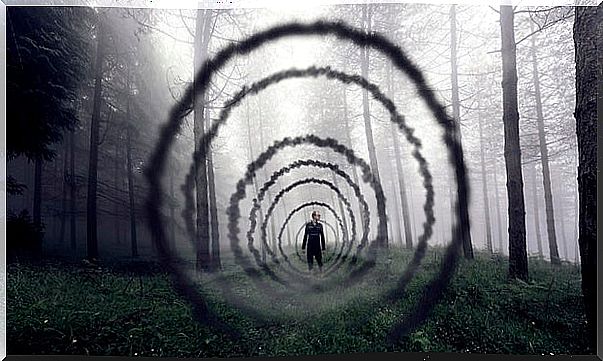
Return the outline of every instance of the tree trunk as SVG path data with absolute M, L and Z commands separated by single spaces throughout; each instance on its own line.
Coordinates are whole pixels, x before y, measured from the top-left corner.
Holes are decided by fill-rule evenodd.
M 560 264 L 556 235 L 553 202 L 553 198 L 551 188 L 551 183 L 546 136 L 544 126 L 544 120 L 542 106 L 539 77 L 537 65 L 535 35 L 531 37 L 531 51 L 533 78 L 535 95 L 539 142 L 542 166 L 545 207 L 547 230 L 551 263 L 556 264 Z M 531 31 L 533 31 L 533 24 L 531 21 Z
M 66 224 L 68 210 L 67 209 L 67 198 L 68 176 L 68 167 L 69 143 L 68 139 L 65 139 L 64 148 L 63 158 L 62 181 L 62 187 L 61 208 L 60 227 L 59 238 L 62 246 L 65 244 Z
M 540 218 L 538 200 L 539 200 L 538 191 L 535 174 L 537 172 L 534 165 L 530 173 L 531 175 L 532 191 L 533 195 L 532 200 L 533 200 L 534 216 L 535 232 L 537 243 L 539 258 L 543 260 L 543 252 L 542 239 L 540 225 Z
M 454 132 L 455 139 L 461 144 L 461 131 L 460 108 L 460 104 L 458 87 L 457 66 L 457 56 L 456 52 L 457 48 L 456 29 L 456 5 L 452 5 L 450 10 L 451 30 L 451 73 L 452 95 L 452 99 L 453 117 L 457 125 L 457 128 Z M 468 205 L 463 205 L 462 202 L 458 202 L 458 209 L 456 210 L 460 215 L 460 221 L 462 225 L 463 235 L 462 245 L 464 257 L 468 259 L 474 259 L 470 228 L 470 219 L 468 209 Z M 449 183 L 452 187 L 452 182 Z
M 285 219 L 287 217 L 289 210 L 285 198 L 281 198 L 282 205 L 283 207 L 284 217 L 286 217 L 282 219 Z M 291 227 L 287 226 L 286 228 L 287 238 L 287 246 L 290 247 L 291 247 L 291 237 L 289 228 Z
M 70 163 L 69 167 L 70 177 L 70 239 L 70 245 L 72 250 L 75 251 L 77 246 L 76 243 L 76 194 L 77 186 L 75 172 L 75 132 L 74 130 L 70 132 Z
M 407 197 L 409 207 L 410 221 L 410 225 L 409 229 L 411 233 L 411 238 L 417 237 L 416 225 L 414 207 L 414 198 L 412 190 L 413 189 L 412 185 L 408 185 L 410 186 L 405 190 L 408 190 L 408 199 Z
M 514 18 L 513 7 L 503 4 L 500 8 L 500 19 L 501 29 L 503 78 L 502 82 L 503 96 L 503 118 L 505 138 L 504 151 L 506 165 L 509 223 L 509 277 L 527 281 L 528 275 L 525 224 L 525 209 L 523 189 L 523 181 L 521 163 L 521 154 L 519 136 L 519 119 L 517 99 L 516 47 L 514 33 Z
M 342 89 L 343 117 L 343 121 L 345 128 L 345 134 L 347 142 L 347 146 L 353 149 L 353 145 L 351 137 L 351 133 L 348 116 L 347 97 L 346 87 L 344 83 Z M 361 187 L 359 180 L 357 168 L 356 166 L 351 166 L 351 172 L 353 177 L 354 183 Z M 360 203 L 357 204 L 359 214 L 362 214 Z M 359 222 L 359 229 L 362 233 L 362 222 Z M 342 217 L 346 217 L 343 214 Z
M 135 200 L 134 187 L 133 171 L 132 156 L 131 125 L 128 125 L 126 135 L 127 133 L 127 156 L 128 178 L 129 209 L 130 221 L 130 231 L 131 249 L 131 253 L 132 257 L 137 257 L 138 255 L 136 220 Z
M 114 171 L 114 183 L 115 191 L 117 192 L 121 190 L 121 179 L 119 151 L 121 142 L 119 137 L 115 145 Z M 120 204 L 116 200 L 114 207 L 114 234 L 115 240 L 117 244 L 121 244 L 120 233 L 120 227 L 121 217 L 119 213 L 121 208 Z
M 454 234 L 454 227 L 456 219 L 456 215 L 454 203 L 454 199 L 453 182 L 448 182 L 448 192 L 449 210 L 450 208 L 449 217 L 449 222 L 450 228 L 449 230 L 451 235 Z M 453 175 L 451 169 L 447 167 L 446 172 L 446 179 L 453 179 Z M 459 254 L 462 254 L 464 257 L 464 246 L 459 250 Z M 445 212 L 442 213 L 445 214 Z
M 561 197 L 563 191 L 560 187 L 556 187 L 557 201 L 556 203 L 558 212 L 557 217 L 557 221 L 559 222 L 560 232 L 563 250 L 563 256 L 565 260 L 569 260 L 568 249 L 567 244 L 567 240 L 565 232 L 564 208 L 563 197 Z
M 196 215 L 197 237 L 197 260 L 196 264 L 197 270 L 207 271 L 211 269 L 210 248 L 210 233 L 208 199 L 207 168 L 207 157 L 202 157 L 196 166 L 195 173 L 197 217 Z M 208 56 L 209 36 L 212 10 L 207 9 L 203 10 L 197 10 L 195 39 L 194 48 L 194 68 L 196 72 Z M 201 141 L 201 137 L 204 127 L 204 110 L 206 97 L 202 98 L 195 97 L 194 102 L 194 139 L 196 149 L 204 149 L 206 145 Z
M 579 263 L 579 250 L 578 237 L 579 233 L 578 229 L 579 221 L 579 208 L 578 199 L 579 197 L 577 185 L 574 189 L 574 226 L 573 241 L 575 249 L 574 262 L 577 266 Z
M 332 197 L 332 204 L 334 209 L 335 207 L 336 202 L 338 205 L 341 218 L 344 229 L 348 230 L 347 229 L 347 219 L 345 216 L 345 211 L 343 203 L 341 199 L 339 197 L 337 201 L 335 201 Z M 335 187 L 339 189 L 338 181 L 336 176 L 334 172 L 330 171 L 332 179 L 332 181 Z M 328 151 L 326 154 L 327 160 L 327 162 L 331 162 L 330 154 Z M 333 194 L 331 191 L 331 196 L 333 196 Z M 336 236 L 339 237 L 339 235 Z
M 131 253 L 132 257 L 138 257 L 137 233 L 136 224 L 136 217 L 134 185 L 132 154 L 132 126 L 130 116 L 130 96 L 128 93 L 126 116 L 126 128 L 127 126 L 126 135 L 126 147 L 128 183 L 130 224 Z M 130 91 L 129 82 L 129 77 L 128 80 L 128 92 Z
M 218 222 L 217 205 L 213 161 L 213 153 L 212 149 L 209 149 L 207 155 L 208 188 L 209 192 L 210 215 L 211 235 L 211 267 L 214 272 L 221 269 L 220 251 L 219 226 Z M 206 131 L 210 130 L 210 119 L 209 108 L 206 108 Z
M 405 237 L 404 236 L 406 248 L 412 248 L 412 237 L 410 219 L 404 174 L 402 164 L 401 145 L 399 139 L 399 128 L 394 122 L 390 122 L 393 145 L 395 160 L 395 174 L 397 175 L 398 181 L 399 192 L 402 210 L 402 218 Z M 387 86 L 388 95 L 393 102 L 394 96 L 393 68 L 391 63 L 388 65 Z M 396 216 L 399 224 L 399 219 L 397 205 L 396 201 Z M 400 242 L 402 242 L 401 234 L 400 236 Z
M 97 45 L 95 65 L 95 81 L 92 120 L 91 121 L 89 161 L 87 197 L 87 255 L 88 259 L 94 259 L 98 258 L 97 219 L 97 178 L 99 134 L 99 126 L 101 110 L 102 94 L 103 60 L 104 62 L 104 40 L 105 34 L 104 23 L 104 19 L 99 18 L 97 37 Z
M 497 165 L 495 161 L 494 163 L 493 170 L 493 174 L 494 180 L 493 184 L 495 196 L 496 211 L 497 221 L 498 241 L 499 251 L 504 255 L 503 246 L 503 228 L 500 209 L 501 209 L 499 193 L 498 184 L 497 169 Z
M 480 114 L 478 114 L 479 131 L 480 143 L 480 156 L 481 164 L 482 182 L 482 186 L 484 205 L 484 215 L 486 234 L 486 244 L 488 252 L 492 253 L 493 251 L 492 233 L 491 228 L 490 213 L 488 197 L 488 189 L 486 173 L 484 144 L 482 120 Z
M 169 248 L 172 252 L 176 253 L 177 249 L 176 248 L 176 231 L 175 204 L 171 203 L 169 211 L 170 223 L 170 240 L 168 243 Z M 174 156 L 172 160 L 172 173 L 169 177 L 170 181 L 170 197 L 173 203 L 176 199 L 174 188 L 174 180 L 176 172 L 177 166 L 177 161 Z
M 376 181 L 380 183 L 380 178 L 377 158 L 372 131 L 368 94 L 367 90 L 363 88 L 362 93 L 363 115 L 369 156 L 370 166 Z M 361 73 L 362 77 L 368 80 L 369 78 L 369 65 L 370 63 L 369 48 L 362 45 L 360 48 L 361 66 Z M 370 5 L 368 4 L 363 6 L 363 23 L 368 33 L 371 33 L 371 13 L 369 10 Z M 387 228 L 385 224 L 385 229 L 379 230 L 377 232 L 383 234 L 383 239 L 378 240 L 378 244 L 383 247 L 387 247 Z
M 393 213 L 394 217 L 393 220 L 390 220 L 392 224 L 390 235 L 394 237 L 394 225 L 395 223 L 396 237 L 392 240 L 396 240 L 402 246 L 402 239 L 403 239 L 402 235 L 403 227 L 401 222 L 402 218 L 399 210 L 400 206 L 399 204 L 398 197 L 399 192 L 395 182 L 392 178 L 390 185 L 393 194 L 392 203 L 389 204 L 393 209 Z
M 579 156 L 578 177 L 580 217 L 579 222 L 579 242 L 581 263 L 582 287 L 586 309 L 586 314 L 590 330 L 590 343 L 592 352 L 596 352 L 597 299 L 597 169 L 597 84 L 599 94 L 603 94 L 601 67 L 597 63 L 597 46 L 601 49 L 601 38 L 596 36 L 596 30 L 601 23 L 597 17 L 597 7 L 591 6 L 575 7 L 574 39 L 575 45 L 576 73 L 576 104 L 575 113 Z
M 42 181 L 43 161 L 41 156 L 37 156 L 34 162 L 34 186 L 33 209 L 33 223 L 37 225 L 42 226 L 41 212 L 42 192 Z M 35 257 L 40 257 L 42 249 L 42 244 L 38 243 L 34 249 Z

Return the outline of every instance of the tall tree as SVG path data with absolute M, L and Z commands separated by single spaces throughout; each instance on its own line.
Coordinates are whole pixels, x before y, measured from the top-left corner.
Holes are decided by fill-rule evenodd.
M 114 161 L 114 186 L 116 191 L 121 191 L 121 177 L 120 166 L 121 168 L 120 150 L 121 142 L 117 141 L 115 144 L 115 148 L 114 150 L 115 154 Z M 120 210 L 121 208 L 119 202 L 115 202 L 114 209 L 114 237 L 117 243 L 121 243 L 120 236 L 120 225 L 121 219 Z M 120 134 L 116 135 L 120 138 Z M 121 133 L 119 130 L 118 133 Z
M 211 269 L 210 246 L 210 233 L 208 199 L 207 168 L 207 158 L 205 155 L 197 164 L 195 171 L 196 197 L 197 214 L 196 219 L 197 232 L 196 236 L 197 250 L 197 269 L 207 271 Z M 196 15 L 195 39 L 194 44 L 194 68 L 196 72 L 208 56 L 209 42 L 211 27 L 213 10 L 207 9 L 198 9 Z M 204 127 L 204 110 L 206 98 L 195 97 L 194 102 L 194 132 L 195 146 L 199 149 L 203 149 L 207 146 L 201 141 Z
M 342 87 L 342 98 L 343 122 L 345 130 L 345 135 L 348 147 L 353 148 L 352 138 L 351 137 L 350 120 L 348 114 L 347 91 L 345 83 Z M 357 167 L 352 167 L 351 171 L 354 182 L 360 186 L 358 174 Z M 361 211 L 360 206 L 358 203 L 358 214 L 361 214 L 362 210 Z M 346 217 L 343 214 L 342 217 Z
M 532 60 L 532 69 L 534 89 L 535 103 L 537 118 L 539 143 L 540 149 L 542 168 L 546 218 L 547 226 L 547 232 L 549 243 L 549 248 L 551 263 L 556 264 L 560 263 L 556 236 L 554 210 L 553 203 L 553 195 L 551 189 L 551 183 L 548 152 L 544 123 L 540 85 L 536 52 L 536 35 L 531 36 L 531 47 L 530 51 Z M 531 21 L 531 30 L 534 31 L 533 24 Z
M 452 5 L 450 11 L 451 33 L 451 72 L 452 94 L 452 98 L 453 118 L 457 125 L 454 136 L 460 144 L 462 139 L 461 134 L 460 105 L 458 83 L 458 78 L 457 53 L 456 5 Z M 458 202 L 456 212 L 458 212 L 460 216 L 460 221 L 463 225 L 462 244 L 463 254 L 466 259 L 474 259 L 471 239 L 470 226 L 470 219 L 467 205 L 463 206 L 462 202 Z
M 345 216 L 345 210 L 343 202 L 339 197 L 337 201 L 335 201 L 333 192 L 331 192 L 332 202 L 334 208 L 336 203 L 338 204 L 339 210 L 341 216 L 342 224 L 345 230 L 348 226 L 347 223 L 347 219 Z M 335 172 L 330 172 L 332 180 L 333 183 L 335 187 L 339 189 L 339 186 L 337 178 L 335 175 Z M 327 158 L 327 162 L 331 162 L 330 154 L 328 151 L 326 154 Z
M 565 232 L 565 221 L 564 217 L 565 213 L 564 211 L 565 205 L 563 201 L 563 196 L 564 192 L 561 186 L 557 183 L 555 194 L 557 194 L 556 201 L 556 209 L 558 210 L 556 218 L 559 224 L 559 231 L 562 249 L 563 249 L 563 259 L 569 261 L 566 233 Z
M 8 106 L 6 110 L 8 139 L 6 144 L 7 158 L 9 162 L 21 155 L 34 163 L 33 220 L 37 227 L 42 228 L 42 177 L 43 163 L 53 160 L 56 154 L 51 146 L 62 139 L 64 131 L 74 129 L 78 121 L 74 105 L 79 84 L 84 77 L 88 62 L 88 45 L 85 40 L 87 21 L 91 18 L 89 9 L 59 7 L 55 8 L 37 7 L 12 7 L 6 8 L 7 32 L 6 54 L 7 58 L 7 75 L 6 94 Z M 15 177 L 7 176 L 7 189 L 9 193 L 22 188 Z M 42 244 L 38 242 L 36 251 L 40 253 Z
M 498 245 L 499 251 L 503 254 L 503 230 L 501 213 L 500 211 L 501 209 L 498 183 L 499 185 L 497 174 L 497 168 L 498 166 L 495 160 L 493 167 L 493 187 L 495 194 L 495 204 L 497 221 Z
M 575 112 L 579 159 L 578 174 L 579 204 L 579 243 L 581 264 L 582 286 L 589 330 L 589 344 L 593 352 L 596 352 L 597 335 L 597 196 L 597 88 L 600 93 L 603 89 L 601 82 L 603 75 L 601 67 L 597 65 L 597 46 L 601 47 L 601 37 L 597 35 L 601 28 L 601 19 L 597 15 L 597 11 L 601 12 L 601 4 L 597 7 L 591 6 L 576 6 L 575 11 L 574 36 L 576 68 L 576 105 Z
M 513 7 L 503 4 L 500 8 L 500 17 L 502 53 L 503 120 L 505 137 L 504 152 L 507 175 L 507 182 L 509 229 L 509 277 L 528 281 L 528 267 L 526 243 L 525 218 L 525 210 L 519 134 L 519 120 L 517 92 L 516 45 L 514 31 L 514 18 Z
M 42 181 L 43 161 L 42 156 L 38 155 L 35 159 L 34 164 L 34 186 L 33 209 L 33 222 L 38 225 L 42 224 L 41 220 L 42 186 Z
M 136 217 L 135 186 L 134 187 L 132 140 L 133 127 L 131 113 L 131 93 L 132 91 L 130 81 L 130 64 L 128 64 L 126 79 L 126 89 L 127 93 L 126 98 L 126 154 L 128 187 L 130 226 L 130 233 L 131 255 L 133 257 L 138 257 L 138 243 Z
M 101 14 L 98 19 L 97 28 L 97 41 L 94 82 L 94 92 L 92 118 L 90 128 L 90 143 L 88 173 L 87 206 L 87 256 L 90 260 L 98 258 L 97 215 L 98 154 L 99 138 L 99 126 L 101 113 L 103 68 L 106 34 L 104 17 Z
M 20 7 L 12 6 L 7 8 L 7 93 L 7 132 L 11 135 L 7 139 L 7 157 L 9 161 L 21 155 L 31 161 L 40 156 L 42 161 L 51 161 L 57 155 L 50 145 L 61 140 L 63 131 L 73 129 L 78 122 L 74 101 L 81 81 L 85 76 L 89 60 L 87 54 L 88 45 L 85 39 L 87 21 L 90 17 L 90 9 L 59 7 Z
M 362 102 L 363 116 L 369 157 L 370 167 L 377 182 L 380 182 L 380 177 L 378 164 L 375 147 L 371 122 L 371 117 L 369 105 L 368 91 L 365 89 L 362 90 Z M 360 47 L 360 57 L 361 73 L 362 77 L 368 80 L 369 78 L 369 72 L 370 56 L 368 47 L 362 46 L 364 47 Z M 363 28 L 369 33 L 371 32 L 372 12 L 371 5 L 367 4 L 362 6 L 362 18 Z M 387 229 L 383 230 L 385 234 L 385 238 L 379 241 L 381 246 L 387 246 Z
M 486 233 L 486 244 L 488 252 L 492 253 L 493 251 L 492 233 L 491 228 L 490 214 L 490 210 L 488 198 L 488 188 L 486 172 L 485 159 L 484 140 L 482 119 L 481 118 L 481 114 L 478 113 L 478 121 L 480 144 L 481 175 L 482 177 L 482 187 L 484 206 L 484 217 Z
M 65 241 L 67 210 L 67 199 L 68 177 L 68 166 L 69 144 L 68 139 L 65 139 L 63 146 L 64 146 L 63 157 L 62 179 L 61 186 L 61 204 L 60 221 L 60 225 L 59 238 L 61 243 L 64 243 Z
M 210 147 L 207 154 L 207 164 L 209 200 L 210 212 L 211 240 L 211 270 L 216 271 L 221 269 L 220 249 L 219 228 L 215 183 L 213 155 L 213 149 Z M 210 130 L 210 117 L 209 108 L 206 108 L 206 131 Z
M 76 197 L 77 185 L 75 173 L 75 131 L 71 130 L 69 136 L 70 160 L 69 170 L 70 202 L 70 242 L 71 250 L 75 251 L 77 246 L 76 241 L 76 223 L 77 219 L 76 210 Z
M 539 257 L 542 259 L 543 257 L 543 253 L 542 238 L 540 226 L 540 214 L 538 201 L 539 199 L 538 192 L 538 188 L 536 182 L 536 176 L 535 178 L 536 172 L 535 165 L 534 165 L 529 173 L 531 174 L 532 192 L 532 197 L 534 213 L 534 219 L 535 235 L 536 237 Z
M 398 135 L 399 135 L 399 130 L 397 126 L 394 122 L 390 122 L 392 140 L 395 158 L 395 175 L 397 176 L 402 209 L 402 218 L 403 222 L 405 246 L 408 248 L 412 248 L 412 238 L 410 218 L 410 214 L 406 192 L 406 186 L 404 176 L 404 172 L 402 168 L 401 155 L 401 147 Z M 387 87 L 389 97 L 393 100 L 394 91 L 393 86 L 393 71 L 391 61 L 388 66 Z

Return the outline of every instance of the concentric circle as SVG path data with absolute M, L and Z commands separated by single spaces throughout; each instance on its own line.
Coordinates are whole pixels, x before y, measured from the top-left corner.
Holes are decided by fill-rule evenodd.
M 455 170 L 458 193 L 458 201 L 463 208 L 468 204 L 468 187 L 462 149 L 453 136 L 454 122 L 447 115 L 444 108 L 437 100 L 432 90 L 426 85 L 423 77 L 418 69 L 404 54 L 401 49 L 379 34 L 374 33 L 368 34 L 339 22 L 318 21 L 310 24 L 290 23 L 273 27 L 228 46 L 206 61 L 195 78 L 195 88 L 188 88 L 184 98 L 174 108 L 170 114 L 170 120 L 162 129 L 160 139 L 144 172 L 151 186 L 147 202 L 148 219 L 161 260 L 172 272 L 175 288 L 192 303 L 194 316 L 201 322 L 205 322 L 233 335 L 238 334 L 210 313 L 204 300 L 198 291 L 194 289 L 192 279 L 187 274 L 170 262 L 171 253 L 166 244 L 166 236 L 162 225 L 161 206 L 163 202 L 160 180 L 165 168 L 166 155 L 184 116 L 191 108 L 194 97 L 205 91 L 214 71 L 218 70 L 236 54 L 246 54 L 268 42 L 291 36 L 308 35 L 333 35 L 340 39 L 348 40 L 359 46 L 369 46 L 388 57 L 397 68 L 405 73 L 415 83 L 417 90 L 438 122 L 445 130 L 444 141 L 449 151 L 449 159 Z M 422 302 L 418 303 L 410 315 L 391 330 L 391 341 L 395 341 L 398 337 L 411 329 L 424 319 L 440 296 L 455 267 L 462 234 L 468 233 L 467 225 L 461 222 L 457 211 L 456 216 L 458 226 L 454 229 L 452 241 L 448 248 L 437 278 L 429 283 L 422 298 Z M 413 261 L 401 279 L 399 289 L 403 288 L 414 273 L 423 255 L 427 243 L 420 239 Z M 201 149 L 204 155 L 210 142 L 207 133 L 201 143 Z M 426 232 L 424 236 L 429 237 L 430 233 Z M 378 234 L 386 235 L 387 231 Z M 385 242 L 382 237 L 379 242 Z

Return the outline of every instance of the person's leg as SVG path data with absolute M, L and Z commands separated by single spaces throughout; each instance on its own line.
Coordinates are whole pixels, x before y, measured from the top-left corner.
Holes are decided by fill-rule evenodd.
M 320 272 L 322 272 L 322 265 L 323 267 L 322 258 L 322 252 L 318 251 L 316 255 L 316 259 L 319 269 Z
M 311 271 L 313 267 L 313 252 L 308 248 L 306 252 L 307 253 L 307 257 L 308 267 L 309 271 Z

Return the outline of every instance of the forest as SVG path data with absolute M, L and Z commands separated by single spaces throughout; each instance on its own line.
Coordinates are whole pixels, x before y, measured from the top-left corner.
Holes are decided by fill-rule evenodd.
M 268 7 L 162 8 L 68 6 L 6 6 L 6 321 L 8 354 L 215 357 L 286 356 L 380 352 L 437 352 L 550 355 L 597 354 L 597 91 L 602 67 L 596 63 L 603 28 L 597 6 L 499 6 L 393 3 L 294 6 L 284 3 Z M 309 231 L 316 224 L 323 231 L 321 251 Z

